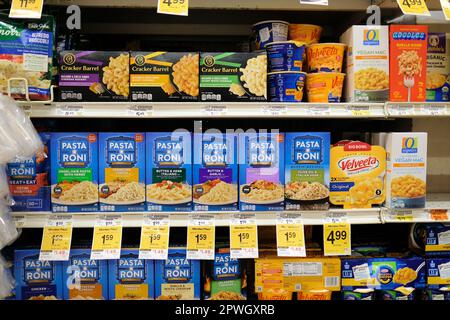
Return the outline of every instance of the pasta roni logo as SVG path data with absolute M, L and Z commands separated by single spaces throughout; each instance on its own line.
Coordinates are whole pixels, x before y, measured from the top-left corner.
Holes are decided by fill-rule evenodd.
M 133 167 L 136 163 L 137 159 L 136 158 L 137 154 L 136 147 L 136 141 L 130 137 L 126 137 L 120 136 L 107 139 L 106 148 L 106 152 L 107 162 L 110 166 L 115 167 Z
M 368 172 L 372 171 L 379 166 L 379 161 L 376 157 L 370 156 L 354 156 L 350 157 L 346 157 L 338 161 L 338 167 L 343 171 L 349 176 L 353 175 L 357 175 Z
M 79 267 L 73 272 L 73 276 L 77 279 L 80 279 L 81 282 L 86 283 L 94 283 L 98 282 L 100 275 L 99 268 L 99 264 L 98 266 L 99 261 L 90 259 L 90 255 L 86 253 L 86 254 L 75 255 L 69 260 L 72 266 Z
M 231 258 L 229 253 L 216 253 L 214 262 L 213 267 L 213 277 L 215 280 L 219 280 L 228 279 L 226 280 L 236 279 L 240 277 L 240 265 L 238 259 Z
M 186 255 L 181 253 L 175 253 L 170 255 L 165 262 L 164 269 L 164 279 L 168 282 L 189 282 L 192 276 L 191 267 L 190 261 L 186 259 Z
M 418 152 L 418 140 L 417 138 L 409 137 L 404 137 L 402 140 L 402 153 L 407 153 L 409 154 Z
M 146 279 L 145 260 L 139 259 L 136 254 L 128 254 L 123 256 L 118 260 L 117 273 L 117 278 L 120 283 L 144 283 Z
M 184 159 L 183 145 L 184 141 L 182 136 L 177 138 L 169 136 L 164 137 L 159 137 L 155 139 L 153 151 L 153 156 L 154 162 L 156 166 L 181 166 L 184 164 L 183 157 Z
M 380 265 L 382 266 L 379 266 L 376 276 L 376 277 L 378 281 L 381 285 L 387 285 L 392 282 L 395 272 L 393 268 L 389 266 L 384 265 Z
M 258 167 L 265 166 L 269 167 L 276 162 L 276 146 L 270 137 L 264 136 L 266 137 L 261 136 L 257 137 L 247 137 L 246 145 L 247 155 L 247 162 L 252 166 Z
M 230 162 L 228 158 L 228 147 L 226 137 L 222 135 L 216 135 L 207 137 L 204 134 L 202 144 L 202 153 L 203 157 L 202 161 L 205 166 L 226 166 Z
M 364 39 L 363 44 L 366 45 L 379 45 L 379 30 L 370 29 L 366 29 L 365 31 L 364 29 Z
M 23 265 L 24 271 L 23 275 L 24 277 L 24 282 L 30 285 L 30 284 L 37 283 L 41 284 L 44 282 L 49 283 L 53 282 L 54 278 L 53 267 L 53 263 L 49 261 L 40 261 L 38 254 L 33 256 L 25 257 L 23 261 Z
M 65 167 L 87 167 L 91 160 L 89 156 L 90 152 L 89 142 L 86 138 L 74 136 L 72 137 L 63 138 L 59 140 L 58 155 L 60 166 Z
M 322 163 L 323 159 L 323 139 L 320 137 L 307 135 L 305 136 L 301 136 L 294 138 L 294 143 L 293 147 L 294 149 L 292 162 L 299 164 L 318 164 Z
M 18 179 L 35 179 L 36 175 L 36 170 L 35 159 L 34 157 L 31 159 L 24 160 L 20 161 L 17 161 L 10 163 L 9 162 L 7 166 L 8 174 L 11 180 Z

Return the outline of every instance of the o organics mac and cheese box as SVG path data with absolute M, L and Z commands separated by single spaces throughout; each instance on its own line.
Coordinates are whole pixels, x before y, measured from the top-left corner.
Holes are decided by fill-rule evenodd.
M 239 135 L 239 167 L 240 211 L 273 211 L 284 210 L 284 152 L 285 154 L 284 144 L 285 138 L 283 133 L 244 133 Z
M 52 186 L 51 193 L 52 208 L 53 212 L 89 212 L 98 211 L 98 138 L 97 133 L 70 132 L 68 133 L 51 133 L 51 182 Z
M 139 259 L 139 254 L 138 250 L 128 249 L 122 249 L 120 259 L 116 260 L 111 260 L 108 262 L 109 268 L 109 296 L 110 300 L 154 300 L 154 279 L 155 275 L 154 270 L 154 262 L 150 260 Z
M 146 197 L 147 210 L 152 211 L 190 211 L 192 203 L 192 135 L 188 132 L 151 132 L 146 134 L 146 153 L 147 157 L 146 168 Z
M 238 198 L 238 166 L 237 143 L 237 134 L 206 133 L 194 133 L 194 162 L 193 181 L 194 185 L 193 190 L 193 207 L 194 211 L 233 211 L 237 210 Z
M 285 206 L 286 210 L 327 210 L 329 207 L 329 183 L 330 177 L 329 173 L 330 167 L 330 133 L 324 132 L 295 132 L 291 133 L 285 133 L 285 191 L 286 202 Z
M 450 52 L 450 34 L 442 33 L 429 33 L 428 37 L 427 60 L 427 64 L 426 97 L 427 101 L 450 101 L 450 62 L 449 58 Z
M 145 206 L 145 168 L 146 162 L 145 141 L 145 137 L 144 133 L 99 133 L 99 193 L 100 211 L 118 211 L 122 212 L 137 211 L 143 211 Z
M 330 164 L 330 202 L 335 205 L 343 206 L 345 208 L 370 208 L 373 204 L 381 205 L 385 199 L 385 186 L 386 152 L 384 148 L 380 146 L 371 145 L 367 143 L 358 141 L 342 141 L 331 147 Z
M 427 133 L 422 132 L 406 132 L 402 133 L 388 133 L 386 143 L 387 163 L 386 198 L 386 206 L 390 208 L 424 208 L 426 200 L 427 151 Z

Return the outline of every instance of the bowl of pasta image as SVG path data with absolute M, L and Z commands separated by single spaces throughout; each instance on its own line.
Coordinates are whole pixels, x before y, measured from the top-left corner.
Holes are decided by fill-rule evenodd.
M 387 72 L 383 70 L 372 67 L 357 70 L 354 76 L 354 83 L 356 91 L 359 96 L 358 100 L 365 101 L 387 101 L 389 97 L 389 76 Z
M 107 183 L 101 184 L 99 188 L 99 202 L 101 203 L 115 205 L 119 204 L 122 205 L 129 205 L 141 203 L 145 201 L 145 185 L 141 183 L 137 182 L 115 181 Z
M 421 179 L 412 175 L 405 175 L 401 176 L 398 176 L 392 179 L 391 184 L 392 207 L 397 208 L 420 208 L 425 207 L 426 195 L 426 183 Z
M 285 198 L 284 193 L 284 187 L 280 184 L 265 180 L 257 180 L 249 184 L 242 185 L 240 189 L 240 201 L 251 204 L 267 204 L 278 203 L 283 202 Z
M 192 187 L 188 184 L 170 181 L 171 180 L 164 180 L 160 182 L 147 185 L 146 191 L 147 201 L 153 203 L 163 205 L 171 205 L 187 203 L 192 201 Z
M 252 95 L 267 98 L 267 84 L 266 80 L 267 74 L 267 55 L 264 54 L 248 59 L 245 64 L 239 69 L 238 73 L 239 83 L 235 83 L 231 84 L 229 91 L 234 94 L 240 97 L 245 95 L 250 96 Z
M 219 179 L 209 180 L 201 184 L 194 185 L 193 194 L 193 202 L 198 204 L 213 205 L 227 205 L 237 203 L 238 199 L 237 185 L 235 184 L 228 183 Z
M 84 205 L 93 204 L 98 202 L 98 185 L 90 181 L 63 181 L 57 184 L 53 184 L 51 187 L 51 197 L 52 203 L 63 205 Z
M 285 190 L 285 197 L 287 201 L 291 203 L 300 204 L 301 208 L 306 210 L 319 209 L 328 209 L 329 191 L 328 187 L 323 184 L 319 182 L 297 181 L 286 183 Z

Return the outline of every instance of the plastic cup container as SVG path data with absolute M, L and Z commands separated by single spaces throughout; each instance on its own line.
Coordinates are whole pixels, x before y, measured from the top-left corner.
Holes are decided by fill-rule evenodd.
M 268 64 L 269 72 L 292 71 L 302 71 L 303 62 L 306 55 L 306 47 L 305 43 L 296 41 L 282 41 L 278 42 L 274 42 L 266 44 L 266 48 L 268 57 Z
M 294 72 L 278 72 L 268 73 L 269 101 L 274 102 L 301 102 L 303 98 L 304 91 L 304 87 L 307 74 L 303 72 Z
M 289 23 L 285 21 L 277 20 L 269 20 L 265 21 L 262 21 L 255 24 L 252 27 L 256 48 L 257 50 L 265 48 L 265 45 L 271 42 L 280 41 L 287 41 Z
M 303 42 L 307 44 L 307 45 L 312 44 L 319 43 L 323 28 L 317 25 L 307 24 L 289 24 L 289 39 Z
M 308 102 L 319 103 L 340 102 L 341 99 L 343 86 L 345 75 L 344 73 L 329 73 L 323 72 L 321 73 L 311 73 L 307 75 L 306 88 L 307 90 Z
M 319 44 L 312 44 L 307 47 L 307 59 L 308 71 L 309 73 L 322 72 L 342 72 L 342 69 L 346 45 L 339 43 L 321 43 Z

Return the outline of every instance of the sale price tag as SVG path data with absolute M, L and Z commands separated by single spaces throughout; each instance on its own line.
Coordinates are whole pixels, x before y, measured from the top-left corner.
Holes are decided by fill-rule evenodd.
M 448 221 L 449 219 L 448 214 L 448 210 L 446 209 L 430 209 L 429 211 L 428 209 L 430 219 L 434 221 Z
M 67 261 L 69 258 L 72 236 L 72 216 L 50 216 L 47 221 L 44 227 L 39 260 L 46 261 Z
M 9 15 L 10 18 L 22 18 L 39 19 L 41 18 L 44 0 L 12 0 Z
M 254 219 L 254 215 L 244 214 L 238 214 L 233 217 L 231 221 L 230 228 L 230 254 L 231 258 L 235 259 L 250 258 L 258 258 L 258 240 L 257 227 L 256 223 Z
M 141 236 L 139 252 L 139 259 L 166 260 L 168 256 L 170 221 L 168 214 L 152 214 L 144 216 L 141 232 Z
M 282 214 L 277 217 L 276 228 L 277 248 L 277 252 L 278 256 L 293 257 L 305 257 L 306 255 L 305 243 L 304 234 L 304 227 L 301 219 L 297 216 Z
M 324 256 L 351 255 L 351 233 L 350 224 L 343 219 L 328 219 L 324 224 L 323 234 L 324 248 Z
M 194 214 L 189 217 L 187 236 L 187 260 L 214 260 L 215 241 L 215 237 L 214 216 L 205 214 Z
M 158 0 L 157 13 L 164 14 L 187 16 L 188 14 L 188 10 L 189 4 L 188 0 Z
M 430 13 L 427 7 L 425 0 L 397 0 L 397 2 L 403 13 L 404 14 L 408 14 L 422 16 L 430 16 Z
M 98 216 L 97 220 L 94 227 L 94 232 L 92 244 L 91 256 L 91 260 L 99 260 L 118 259 L 120 258 L 122 235 L 122 217 L 119 215 L 110 215 L 106 216 Z

